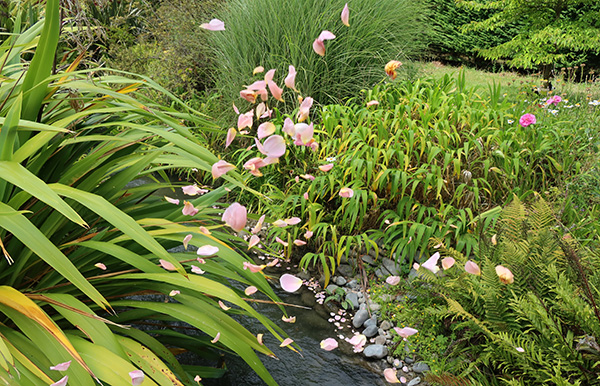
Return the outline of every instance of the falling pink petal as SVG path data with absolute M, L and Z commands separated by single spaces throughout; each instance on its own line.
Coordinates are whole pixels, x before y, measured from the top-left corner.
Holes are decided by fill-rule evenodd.
M 266 110 L 261 116 L 260 114 L 260 118 L 271 118 L 273 111 L 273 109 L 270 109 Z
M 348 4 L 346 3 L 342 11 L 341 15 L 341 19 L 343 24 L 349 27 L 350 26 L 349 21 L 349 11 Z
M 208 23 L 204 23 L 200 25 L 201 28 L 212 31 L 224 31 L 225 29 L 224 22 L 218 19 L 213 19 Z
M 238 125 L 238 130 L 240 130 L 247 127 L 251 129 L 253 122 L 253 117 L 247 113 L 243 114 L 238 115 L 238 120 L 237 127 Z
M 263 345 L 263 335 L 265 334 L 260 333 L 258 334 L 257 335 L 257 342 L 260 344 L 258 345 Z
M 314 127 L 312 123 L 309 125 L 305 123 L 299 123 L 294 126 L 295 134 L 295 139 L 294 144 L 300 146 L 307 146 L 311 144 L 314 140 L 313 136 L 314 134 Z
M 296 183 L 299 183 L 299 179 L 300 177 L 299 176 L 295 176 L 294 180 L 295 180 Z
M 237 133 L 237 130 L 234 128 L 232 127 L 228 129 L 226 139 L 225 148 L 229 147 L 235 138 Z
M 335 39 L 336 36 L 334 34 L 327 30 L 323 30 L 319 36 L 318 39 L 323 41 L 326 40 L 330 40 Z
M 258 139 L 262 139 L 270 136 L 274 133 L 276 129 L 275 125 L 271 122 L 265 122 L 258 126 L 257 133 L 257 135 Z
M 144 374 L 142 371 L 143 370 L 136 370 L 128 373 L 131 378 L 131 381 L 133 386 L 141 385 L 144 380 L 145 375 Z
M 306 231 L 304 235 L 304 238 L 309 239 L 313 236 L 314 233 L 311 231 Z
M 367 108 L 368 107 L 370 106 L 379 105 L 379 102 L 376 100 L 372 100 L 366 103 Z
M 245 226 L 247 221 L 247 211 L 245 207 L 236 202 L 228 207 L 223 214 L 222 219 L 225 223 L 233 229 L 238 232 L 242 230 Z
M 270 81 L 267 83 L 269 90 L 275 99 L 282 102 L 284 101 L 282 97 L 283 89 L 278 86 L 274 81 Z
M 299 113 L 298 111 L 297 118 L 298 122 L 302 122 L 308 118 L 309 113 L 310 109 L 312 106 L 313 102 L 313 98 L 309 97 L 306 97 L 302 102 L 299 108 Z
M 210 340 L 212 341 L 210 342 L 214 344 L 217 343 L 220 338 L 220 334 L 221 336 L 220 332 L 217 332 L 216 337 L 215 335 L 214 339 Z
M 197 185 L 193 184 L 195 185 L 190 185 L 182 187 L 182 190 L 184 194 L 188 195 L 193 196 L 197 195 L 201 193 L 205 193 L 207 191 L 206 190 L 199 188 Z
M 409 327 L 405 327 L 401 329 L 397 327 L 394 327 L 394 329 L 402 338 L 406 339 L 406 338 L 415 334 L 419 331 L 417 330 Z
M 98 263 L 94 264 L 94 266 L 102 270 L 106 270 L 107 268 L 105 264 L 101 263 Z
M 249 269 L 251 272 L 256 273 L 261 271 L 267 266 L 263 265 L 257 265 L 247 262 L 243 262 L 243 266 L 244 270 Z
M 470 260 L 465 264 L 465 271 L 468 273 L 476 275 L 480 275 L 481 273 L 479 266 L 474 262 Z
M 321 165 L 318 167 L 321 171 L 326 172 L 330 171 L 333 167 L 334 165 L 330 163 L 331 164 Z
M 282 240 L 278 237 L 275 238 L 276 242 L 277 242 L 281 244 L 285 247 L 289 246 L 288 245 L 288 243 Z
M 497 265 L 495 269 L 497 274 L 499 277 L 501 282 L 505 284 L 512 284 L 514 281 L 514 276 L 512 272 L 507 268 L 502 266 L 503 265 Z
M 258 291 L 257 287 L 253 286 L 248 286 L 244 291 L 244 293 L 248 296 L 249 296 L 257 292 Z
M 354 193 L 354 191 L 350 188 L 344 187 L 340 189 L 339 196 L 342 197 L 349 198 L 353 197 Z
M 264 80 L 265 84 L 268 84 L 273 78 L 276 71 L 276 69 L 271 69 L 265 73 Z
M 285 274 L 280 277 L 280 282 L 282 289 L 287 292 L 291 292 L 292 293 L 297 291 L 302 285 L 302 279 L 296 277 L 290 274 Z
M 197 263 L 204 264 L 207 262 L 202 258 L 198 257 L 196 260 L 199 262 Z
M 175 205 L 179 205 L 180 201 L 179 199 L 175 199 L 165 196 L 164 197 L 166 200 L 168 202 Z
M 307 192 L 306 191 L 303 195 L 304 199 L 308 200 L 309 198 L 309 193 Z
M 272 135 L 263 142 L 264 153 L 268 157 L 275 158 L 279 158 L 285 154 L 286 148 L 285 141 L 283 137 L 279 135 Z
M 200 232 L 206 235 L 210 235 L 211 233 L 206 227 L 202 226 L 199 227 Z
M 258 170 L 262 167 L 266 166 L 266 164 L 262 158 L 258 157 L 254 157 L 247 161 L 243 166 L 243 168 L 250 171 L 250 173 L 254 175 L 259 177 L 263 174 Z M 264 152 L 264 150 L 261 144 L 261 150 L 262 148 Z
M 442 260 L 442 266 L 444 270 L 446 270 L 452 267 L 455 263 L 455 259 L 451 257 L 447 257 Z
M 50 367 L 50 370 L 61 371 L 65 371 L 70 367 L 71 361 L 70 359 L 69 361 L 58 364 Z
M 249 249 L 255 246 L 260 242 L 260 238 L 256 235 L 252 235 L 249 241 L 248 248 Z
M 191 272 L 196 274 L 201 275 L 205 273 L 205 271 L 198 267 L 194 265 L 191 265 Z
M 293 340 L 290 338 L 286 338 L 280 345 L 280 347 L 285 347 L 291 344 L 292 342 L 293 344 Z
M 256 102 L 257 92 L 253 90 L 247 89 L 245 89 L 240 91 L 240 97 L 251 103 L 255 103 Z M 241 114 L 240 113 L 236 106 L 234 105 L 233 104 L 234 110 L 237 114 Z M 238 118 L 238 125 L 239 123 L 239 119 L 241 118 Z
M 383 371 L 383 373 L 385 378 L 387 382 L 392 383 L 401 383 L 396 374 L 396 370 L 392 368 L 388 368 Z
M 296 318 L 295 316 L 291 316 L 286 318 L 285 316 L 282 316 L 282 321 L 292 324 L 296 322 Z
M 338 342 L 333 338 L 328 338 L 326 339 L 321 341 L 320 344 L 321 349 L 325 350 L 326 351 L 331 351 L 337 348 L 338 346 Z
M 210 256 L 216 254 L 219 250 L 219 248 L 215 246 L 209 245 L 205 245 L 197 249 L 197 254 L 201 256 Z
M 173 297 L 180 294 L 181 292 L 178 290 L 172 290 L 171 292 L 170 290 L 169 296 Z
M 292 242 L 297 246 L 302 246 L 307 244 L 306 242 L 302 240 L 297 239 Z
M 235 166 L 223 160 L 219 160 L 214 164 L 212 165 L 211 172 L 214 180 L 218 178 L 229 171 L 234 170 Z
M 275 221 L 274 221 L 272 225 L 278 227 L 282 228 L 288 226 L 288 223 L 286 221 L 279 219 Z
M 169 271 L 174 271 L 177 269 L 173 263 L 172 265 L 172 263 L 162 259 L 160 259 L 159 262 L 161 266 L 165 269 Z
M 296 72 L 294 65 L 290 65 L 288 74 L 285 79 L 284 82 L 287 87 L 291 89 L 296 90 L 295 86 L 295 82 Z
M 421 267 L 425 268 L 434 273 L 436 273 L 439 271 L 439 267 L 437 265 L 438 259 L 439 261 L 440 256 L 439 252 L 435 252 L 425 263 L 421 264 Z
M 252 233 L 255 234 L 259 232 L 262 228 L 265 219 L 265 215 L 262 215 L 259 219 L 257 223 L 253 229 L 252 228 Z
M 253 75 L 256 75 L 258 73 L 262 73 L 264 71 L 264 67 L 262 66 L 259 66 L 255 67 L 253 71 Z
M 275 259 L 265 265 L 268 267 L 271 267 L 277 265 L 279 261 L 279 259 L 275 258 L 277 259 Z
M 394 286 L 400 283 L 401 278 L 398 276 L 390 276 L 386 278 L 386 283 L 388 283 L 390 285 Z
M 325 54 L 325 47 L 324 42 L 323 40 L 315 39 L 312 46 L 315 53 L 316 53 L 321 56 L 324 56 Z
M 186 251 L 187 250 L 189 242 L 190 242 L 193 236 L 192 234 L 189 234 L 185 236 L 183 240 L 183 244 Z
M 283 131 L 285 133 L 293 137 L 295 136 L 295 130 L 293 121 L 292 121 L 289 117 L 284 120 Z
M 307 180 L 311 181 L 315 180 L 315 177 L 309 174 L 303 174 L 305 175 L 301 175 L 300 177 Z
M 67 386 L 68 376 L 64 376 L 64 377 L 60 379 L 60 380 L 56 382 L 51 384 L 50 386 Z
M 292 217 L 288 219 L 283 220 L 289 225 L 295 225 L 300 223 L 301 221 L 301 219 L 297 217 Z
M 221 309 L 225 310 L 226 311 L 232 308 L 227 306 L 220 300 L 219 299 L 218 303 Z
M 232 107 L 235 113 L 239 115 L 240 114 L 239 110 L 235 104 L 236 103 L 232 103 Z
M 184 207 L 182 210 L 183 215 L 186 215 L 193 216 L 197 214 L 199 210 L 194 207 L 190 202 L 186 201 L 184 201 Z

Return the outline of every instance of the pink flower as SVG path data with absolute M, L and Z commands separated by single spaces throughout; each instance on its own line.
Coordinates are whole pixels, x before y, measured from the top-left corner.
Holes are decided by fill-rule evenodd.
M 295 138 L 294 144 L 300 146 L 310 146 L 311 143 L 314 142 L 313 136 L 314 134 L 314 127 L 312 122 L 310 125 L 303 123 L 299 123 L 294 126 L 294 140 Z
M 536 123 L 536 119 L 535 115 L 529 113 L 522 115 L 521 118 L 520 117 L 519 122 L 522 127 L 526 127 L 532 124 L 534 124 Z
M 328 351 L 331 351 L 338 347 L 338 342 L 333 338 L 328 338 L 326 339 L 321 341 L 320 344 L 321 349 Z
M 190 202 L 186 201 L 184 201 L 184 207 L 182 210 L 182 214 L 185 215 L 193 216 L 197 214 L 200 211 L 194 207 Z
M 481 275 L 481 272 L 479 266 L 474 262 L 470 260 L 465 264 L 465 271 L 468 273 L 476 275 Z
M 222 219 L 225 223 L 233 229 L 238 232 L 242 230 L 245 226 L 247 221 L 247 211 L 245 207 L 236 202 L 228 207 L 223 214 Z
M 557 95 L 555 95 L 546 101 L 546 105 L 554 104 L 555 106 L 562 101 L 562 100 L 561 96 Z
M 342 197 L 349 198 L 353 197 L 354 193 L 354 191 L 350 188 L 344 187 L 340 189 L 339 196 Z
M 287 292 L 291 292 L 292 293 L 297 291 L 302 285 L 302 279 L 300 279 L 290 274 L 285 274 L 280 277 L 280 283 L 283 290 Z
M 218 19 L 213 19 L 208 23 L 204 23 L 200 25 L 201 28 L 212 31 L 221 31 L 225 30 L 224 23 L 224 22 Z
M 349 13 L 348 4 L 346 3 L 342 11 L 341 15 L 341 19 L 343 24 L 349 27 L 350 26 L 349 21 Z
M 331 40 L 335 38 L 335 35 L 329 31 L 325 30 L 323 31 L 322 31 L 318 38 L 313 42 L 313 49 L 318 55 L 323 56 L 325 55 L 325 50 L 324 41 L 327 40 Z
M 235 166 L 223 160 L 218 161 L 212 165 L 211 171 L 213 179 L 216 179 L 230 171 L 235 169 Z
M 144 373 L 140 370 L 136 370 L 128 373 L 131 378 L 131 381 L 133 386 L 141 385 L 144 380 Z
M 502 265 L 498 265 L 495 269 L 497 274 L 499 277 L 501 282 L 505 284 L 512 284 L 514 281 L 514 276 L 511 271 L 507 268 L 503 267 Z

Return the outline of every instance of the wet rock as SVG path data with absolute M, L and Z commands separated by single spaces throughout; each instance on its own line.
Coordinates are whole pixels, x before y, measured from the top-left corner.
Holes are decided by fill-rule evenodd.
M 341 264 L 337 267 L 336 272 L 343 276 L 347 277 L 351 277 L 353 274 L 353 270 L 351 266 L 346 264 Z
M 365 303 L 365 299 L 363 297 L 359 297 L 358 300 L 360 305 L 363 305 L 361 304 Z
M 386 320 L 382 322 L 380 326 L 382 330 L 383 329 L 385 331 L 389 330 L 392 326 L 392 324 L 388 321 Z
M 383 345 L 387 342 L 386 341 L 385 337 L 381 336 L 377 336 L 375 339 L 375 344 Z M 389 358 L 393 358 L 392 357 L 388 357 L 388 362 L 389 360 Z M 390 364 L 393 362 L 389 362 Z
M 374 344 L 375 345 L 370 345 L 365 347 L 364 351 L 364 355 L 368 358 L 372 358 L 381 359 L 387 356 L 388 354 L 388 350 L 384 345 Z
M 368 328 L 367 326 L 363 332 L 363 336 L 364 334 L 367 338 L 371 338 L 378 334 L 378 327 L 375 325 L 369 325 Z
M 409 386 L 415 386 L 421 383 L 421 378 L 419 377 L 417 377 L 413 379 L 406 385 Z
M 369 265 L 375 265 L 375 262 L 373 258 L 369 255 L 362 255 L 361 258 L 361 260 L 365 263 Z
M 344 277 L 340 276 L 337 276 L 334 281 L 338 286 L 344 286 L 347 282 L 347 281 Z
M 370 310 L 373 311 L 379 311 L 381 309 L 381 305 L 375 302 L 370 302 L 369 305 Z
M 335 291 L 339 288 L 338 286 L 334 284 L 331 284 L 327 286 L 326 291 L 331 294 L 335 293 Z
M 408 363 L 406 364 L 410 364 L 414 363 L 414 359 L 411 357 L 405 357 L 404 362 Z
M 390 274 L 397 276 L 401 273 L 401 265 L 390 259 L 387 258 L 382 260 L 382 263 L 386 270 L 390 272 Z
M 377 317 L 378 316 L 374 315 L 372 316 L 364 322 L 363 326 L 366 327 L 373 325 L 377 326 Z
M 369 255 L 374 258 L 377 259 L 379 254 L 378 251 L 377 251 L 373 248 L 371 248 L 368 253 L 368 255 Z
M 431 370 L 430 369 L 430 368 L 426 363 L 422 362 L 418 362 L 413 365 L 413 370 L 414 372 L 423 373 Z
M 355 328 L 359 328 L 362 327 L 366 320 L 369 319 L 369 314 L 367 310 L 360 310 L 358 311 L 357 311 L 353 318 L 352 323 Z
M 351 303 L 353 308 L 355 309 L 359 307 L 358 295 L 357 294 L 353 292 L 348 292 L 350 293 L 347 293 L 345 298 L 347 302 Z
M 307 272 L 305 271 L 301 271 L 296 274 L 297 277 L 303 280 L 309 280 L 311 279 L 311 275 Z
M 357 289 L 359 286 L 357 280 L 351 280 L 351 281 L 347 283 L 347 286 L 353 289 Z
M 386 270 L 385 273 L 381 268 L 377 268 L 377 270 L 375 272 L 376 276 L 381 279 L 385 278 L 390 275 L 388 274 Z
M 378 334 L 382 336 L 385 336 L 386 335 L 385 331 L 381 328 L 378 329 Z

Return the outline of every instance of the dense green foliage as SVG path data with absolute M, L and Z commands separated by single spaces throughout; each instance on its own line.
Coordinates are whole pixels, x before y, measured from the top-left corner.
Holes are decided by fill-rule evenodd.
M 227 104 L 239 100 L 240 79 L 246 79 L 258 65 L 268 69 L 278 69 L 276 79 L 283 79 L 291 64 L 297 69 L 296 85 L 303 95 L 311 96 L 319 103 L 326 104 L 346 99 L 355 95 L 363 88 L 371 86 L 381 78 L 383 66 L 390 60 L 414 57 L 422 52 L 428 31 L 422 21 L 425 9 L 420 1 L 388 0 L 376 2 L 365 0 L 350 3 L 350 28 L 343 25 L 339 17 L 345 2 L 341 0 L 315 1 L 293 0 L 283 2 L 275 0 L 231 0 L 220 17 L 224 22 L 227 30 L 210 35 L 211 46 L 215 50 L 216 70 L 215 76 L 218 89 L 224 96 Z M 337 38 L 326 42 L 326 52 L 324 57 L 317 55 L 312 48 L 313 42 L 323 30 L 331 31 Z M 292 108 L 281 107 L 288 111 Z

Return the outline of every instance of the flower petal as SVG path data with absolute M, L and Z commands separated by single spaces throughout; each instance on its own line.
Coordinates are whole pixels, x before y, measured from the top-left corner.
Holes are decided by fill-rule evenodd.
M 436 273 L 439 271 L 439 266 L 438 268 L 437 263 L 440 257 L 440 253 L 439 252 L 435 252 L 425 263 L 421 264 L 421 267 L 425 268 L 431 271 L 431 272 Z
M 221 31 L 225 30 L 224 22 L 218 19 L 213 19 L 208 23 L 204 23 L 200 25 L 201 28 L 212 31 Z
M 191 272 L 196 274 L 201 275 L 205 273 L 205 271 L 198 267 L 194 265 L 191 265 Z
M 217 333 L 214 338 L 215 339 L 210 340 L 212 341 L 210 342 L 214 344 L 217 343 L 220 338 L 220 334 L 221 336 L 220 332 L 217 332 Z
M 192 239 L 193 235 L 191 234 L 189 234 L 185 236 L 183 240 L 183 244 L 186 251 L 187 250 L 189 242 Z
M 265 84 L 268 84 L 273 78 L 276 71 L 276 69 L 271 69 L 265 73 L 264 80 Z
M 289 71 L 284 81 L 285 86 L 291 89 L 296 90 L 295 86 L 295 82 L 296 72 L 295 68 L 293 65 L 289 65 Z
M 392 383 L 401 383 L 396 374 L 396 370 L 392 368 L 388 368 L 383 371 L 383 373 L 385 378 L 387 382 Z
M 285 247 L 289 246 L 287 245 L 289 244 L 278 237 L 275 238 L 276 242 L 281 244 Z
M 258 291 L 257 287 L 253 286 L 248 286 L 244 291 L 244 293 L 248 296 L 249 296 L 257 292 Z
M 259 232 L 262 228 L 265 219 L 265 215 L 262 215 L 259 219 L 257 223 L 253 229 L 252 228 L 252 233 L 255 234 Z
M 223 214 L 222 219 L 225 223 L 233 229 L 238 232 L 242 230 L 245 226 L 247 221 L 247 211 L 245 207 L 236 202 L 228 207 Z
M 166 201 L 172 204 L 179 205 L 180 201 L 179 199 L 175 199 L 165 196 L 163 197 L 167 200 Z
M 295 316 L 291 316 L 286 318 L 285 316 L 282 316 L 282 321 L 292 324 L 296 322 L 296 318 Z
M 193 216 L 197 214 L 199 210 L 194 207 L 190 202 L 186 201 L 184 201 L 184 207 L 182 210 L 183 215 L 186 215 Z
M 101 263 L 98 263 L 94 264 L 94 266 L 102 270 L 106 270 L 107 268 L 105 264 Z
M 282 97 L 283 91 L 283 89 L 278 86 L 274 81 L 270 81 L 267 83 L 269 90 L 274 98 L 279 101 L 284 102 L 284 101 Z
M 290 338 L 286 338 L 280 345 L 280 347 L 285 347 L 291 344 L 292 342 L 293 344 L 293 340 Z
M 314 233 L 311 231 L 306 231 L 304 235 L 304 238 L 308 239 L 312 237 Z
M 295 225 L 300 223 L 301 221 L 301 219 L 297 217 L 292 217 L 288 219 L 283 220 L 289 225 Z
M 219 299 L 218 303 L 221 309 L 225 310 L 226 311 L 232 308 L 227 306 L 220 300 Z
M 172 263 L 162 259 L 160 259 L 159 262 L 161 266 L 165 269 L 169 271 L 174 271 L 177 269 L 173 263 L 172 265 Z
M 227 162 L 223 160 L 219 160 L 214 164 L 212 165 L 211 172 L 214 180 L 231 170 L 233 170 L 236 168 L 234 165 Z
M 302 279 L 296 277 L 290 274 L 285 274 L 280 277 L 280 283 L 283 290 L 287 292 L 291 292 L 291 293 L 295 292 L 301 287 L 303 283 Z
M 63 386 L 67 385 L 68 377 L 69 376 L 64 376 L 64 377 L 60 379 L 60 380 L 56 382 L 51 384 L 50 386 Z
M 235 138 L 237 133 L 237 130 L 234 128 L 232 127 L 228 129 L 226 139 L 225 148 L 229 147 Z
M 326 40 L 330 40 L 335 39 L 336 36 L 331 32 L 327 30 L 323 30 L 319 36 L 318 39 L 322 41 Z
M 144 380 L 145 375 L 144 374 L 142 370 L 136 370 L 128 373 L 131 378 L 131 381 L 133 386 L 141 385 Z
M 367 108 L 368 107 L 370 106 L 379 105 L 379 102 L 376 100 L 372 100 L 366 103 Z
M 259 344 L 259 345 L 263 345 L 263 335 L 265 334 L 260 333 L 258 334 L 257 335 L 257 340 Z
M 256 265 L 245 261 L 244 263 L 243 261 L 243 269 L 249 269 L 251 272 L 256 273 L 261 271 L 267 266 L 263 265 Z
M 323 56 L 325 55 L 325 48 L 323 40 L 315 39 L 315 41 L 313 43 L 313 49 L 318 55 Z
M 271 122 L 265 122 L 261 124 L 260 124 L 257 129 L 257 135 L 258 139 L 262 139 L 270 136 L 274 133 L 276 129 L 275 125 Z
M 208 190 L 199 188 L 196 184 L 192 185 L 184 186 L 182 188 L 183 193 L 187 195 L 194 196 L 199 194 L 203 194 L 207 192 L 207 191 Z
M 451 257 L 447 257 L 442 260 L 442 266 L 444 270 L 446 270 L 452 267 L 455 263 L 455 259 Z
M 349 27 L 350 26 L 349 21 L 349 11 L 348 4 L 346 3 L 342 11 L 341 16 L 341 20 L 343 24 Z
M 216 254 L 219 250 L 219 248 L 215 246 L 209 245 L 205 245 L 198 248 L 197 253 L 198 255 L 203 256 L 210 256 Z
M 306 97 L 301 103 L 298 114 L 297 115 L 297 119 L 299 123 L 302 122 L 308 118 L 309 112 L 314 100 L 310 97 Z
M 202 226 L 199 227 L 200 232 L 206 235 L 210 235 L 211 233 L 206 227 Z
M 406 339 L 406 338 L 415 334 L 419 331 L 415 329 L 410 327 L 405 327 L 401 329 L 397 327 L 394 327 L 394 329 L 402 338 Z
M 481 273 L 479 266 L 474 262 L 470 260 L 465 264 L 465 271 L 468 273 L 476 275 L 480 275 Z
M 398 276 L 388 276 L 386 279 L 386 283 L 387 283 L 390 285 L 394 286 L 400 283 L 400 279 L 402 279 Z
M 252 235 L 250 238 L 248 246 L 248 250 L 249 249 L 255 246 L 260 242 L 260 238 L 256 235 Z
M 286 147 L 284 138 L 279 135 L 272 135 L 264 141 L 263 146 L 264 154 L 268 157 L 274 158 L 278 158 L 284 155 L 286 151 Z
M 339 196 L 347 198 L 351 198 L 354 194 L 354 191 L 350 188 L 344 187 L 340 189 Z
M 502 266 L 503 265 L 497 265 L 495 269 L 497 274 L 499 277 L 501 282 L 505 284 L 512 284 L 514 281 L 514 276 L 511 271 L 507 268 Z
M 286 221 L 279 219 L 272 223 L 274 224 L 271 225 L 282 228 L 288 226 L 288 223 Z
M 69 361 L 58 364 L 50 367 L 50 370 L 61 371 L 65 371 L 69 368 L 72 361 L 70 359 Z
M 255 67 L 253 71 L 253 75 L 256 75 L 258 73 L 262 73 L 264 71 L 264 67 L 262 66 L 259 66 Z
M 173 297 L 180 294 L 181 292 L 178 290 L 172 290 L 171 292 L 170 290 L 169 296 Z
M 330 171 L 333 168 L 334 164 L 330 163 L 331 164 L 321 165 L 318 167 L 321 171 L 326 172 Z
M 326 351 L 331 351 L 338 347 L 338 341 L 333 338 L 328 338 L 321 341 L 320 344 L 321 349 L 325 350 Z
M 297 246 L 302 246 L 307 244 L 306 242 L 302 240 L 297 239 L 292 242 Z

